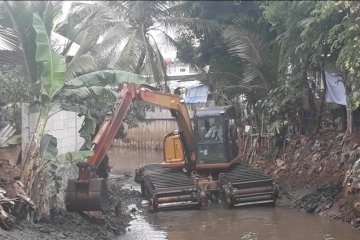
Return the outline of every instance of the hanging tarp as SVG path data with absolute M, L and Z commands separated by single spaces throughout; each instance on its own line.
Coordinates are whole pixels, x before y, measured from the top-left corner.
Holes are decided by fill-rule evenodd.
M 326 100 L 326 102 L 331 103 L 336 103 L 342 105 L 347 105 L 345 87 L 340 76 L 333 74 L 330 73 L 325 71 L 326 84 L 327 88 L 326 95 L 325 94 Z
M 185 97 L 185 103 L 206 103 L 207 101 L 208 94 L 209 90 L 208 86 L 204 85 L 200 85 L 192 88 L 187 89 L 187 91 Z

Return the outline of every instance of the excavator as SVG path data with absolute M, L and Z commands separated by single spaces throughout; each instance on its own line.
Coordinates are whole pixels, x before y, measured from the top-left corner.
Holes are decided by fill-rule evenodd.
M 69 180 L 65 194 L 65 204 L 68 211 L 98 211 L 108 209 L 109 203 L 106 174 L 101 169 L 105 164 L 106 153 L 128 110 L 132 103 L 137 101 L 164 109 L 168 109 L 177 122 L 178 129 L 165 135 L 163 142 L 163 162 L 144 164 L 135 170 L 135 181 L 140 184 L 142 195 L 149 203 L 150 209 L 155 211 L 166 210 L 203 208 L 214 199 L 227 208 L 250 205 L 274 205 L 277 198 L 277 190 L 271 178 L 246 164 L 241 162 L 241 157 L 238 153 L 237 140 L 237 131 L 235 125 L 235 110 L 233 106 L 224 106 L 198 109 L 194 115 L 193 124 L 184 101 L 180 96 L 162 92 L 151 86 L 145 84 L 123 83 L 120 87 L 119 96 L 114 106 L 112 114 L 108 114 L 92 142 L 93 157 L 77 164 L 79 171 L 78 178 Z

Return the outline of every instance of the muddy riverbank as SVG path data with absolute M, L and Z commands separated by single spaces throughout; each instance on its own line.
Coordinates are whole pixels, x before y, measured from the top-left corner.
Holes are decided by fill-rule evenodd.
M 101 240 L 113 239 L 125 233 L 129 223 L 133 218 L 131 215 L 134 209 L 129 209 L 128 206 L 135 203 L 139 204 L 140 198 L 140 192 L 128 188 L 128 182 L 133 180 L 129 176 L 121 175 L 111 175 L 109 178 L 109 189 L 111 197 L 111 207 L 104 213 L 99 212 L 85 213 L 71 213 L 61 209 L 57 210 L 52 210 L 49 217 L 38 222 L 28 221 L 24 220 L 17 223 L 12 231 L 7 231 L 0 229 L 0 239 L 9 240 L 36 240 L 40 239 L 47 240 L 61 239 L 68 240 L 92 239 Z
M 360 169 L 358 166 L 360 155 L 360 145 L 359 132 L 355 132 L 352 136 L 345 138 L 343 133 L 331 131 L 324 131 L 313 137 L 309 138 L 305 137 L 297 139 L 293 139 L 289 144 L 284 154 L 276 158 L 270 157 L 255 158 L 249 163 L 253 166 L 262 170 L 276 181 L 280 187 L 280 197 L 278 204 L 292 207 L 306 212 L 328 217 L 349 223 L 354 227 L 360 229 Z

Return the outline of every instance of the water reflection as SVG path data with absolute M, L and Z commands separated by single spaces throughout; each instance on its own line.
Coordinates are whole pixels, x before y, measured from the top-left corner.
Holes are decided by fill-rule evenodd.
M 133 176 L 135 169 L 139 167 L 141 164 L 148 163 L 161 163 L 163 160 L 162 151 L 157 151 L 153 150 L 149 151 L 144 149 L 139 150 L 137 149 L 119 148 L 121 147 L 111 147 L 107 153 L 109 157 L 110 161 L 110 165 L 112 168 L 112 172 L 119 173 L 125 173 Z
M 348 225 L 335 222 L 310 215 L 300 213 L 284 208 L 260 208 L 238 209 L 227 210 L 217 207 L 199 211 L 182 211 L 160 212 L 139 216 L 131 223 L 130 232 L 118 239 L 167 239 L 171 240 L 186 239 L 220 239 L 269 240 L 328 240 L 332 239 L 337 240 L 351 240 L 360 239 L 360 234 Z
M 360 239 L 360 233 L 347 224 L 344 224 L 311 215 L 300 213 L 290 209 L 277 207 L 275 208 L 259 208 L 225 209 L 214 205 L 203 210 L 175 211 L 160 212 L 135 216 L 136 218 L 131 224 L 128 233 L 118 239 L 129 239 L 133 240 L 142 239 L 167 239 L 171 240 L 190 239 L 218 239 L 271 240 L 356 240 Z M 143 163 L 156 162 L 161 162 L 162 158 L 162 152 L 146 151 L 140 152 L 117 148 L 113 148 L 109 151 L 110 163 L 114 171 L 121 172 L 128 172 L 133 174 L 134 169 Z

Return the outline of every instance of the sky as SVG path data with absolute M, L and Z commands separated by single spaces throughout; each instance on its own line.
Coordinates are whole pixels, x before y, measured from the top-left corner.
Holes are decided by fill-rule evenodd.
M 174 59 L 176 56 L 176 50 L 172 47 L 169 46 L 165 43 L 161 41 L 161 38 L 154 33 L 153 35 L 159 47 L 160 51 L 162 54 L 164 58 L 169 58 Z M 71 8 L 71 5 L 73 1 L 64 1 L 63 6 L 63 15 L 60 21 L 64 20 L 69 12 Z M 76 1 L 78 2 L 82 2 L 90 4 L 92 4 L 96 1 Z M 170 33 L 172 32 L 168 33 L 171 37 L 175 37 L 175 33 Z

